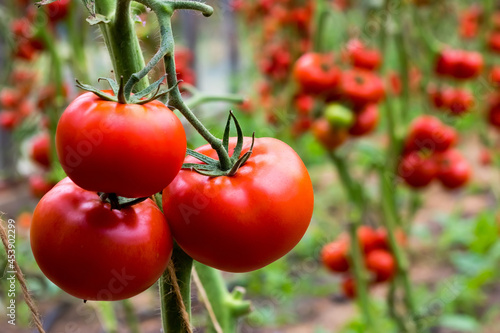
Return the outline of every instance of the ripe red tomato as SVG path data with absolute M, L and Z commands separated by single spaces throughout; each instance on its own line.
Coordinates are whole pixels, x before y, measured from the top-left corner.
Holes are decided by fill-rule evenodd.
M 484 63 L 481 53 L 462 50 L 453 50 L 447 49 L 442 51 L 438 58 L 436 66 L 436 73 L 442 75 L 447 75 L 459 79 L 471 79 L 476 77 L 481 73 Z
M 374 274 L 375 282 L 383 282 L 392 279 L 395 274 L 396 270 L 396 264 L 394 258 L 392 254 L 384 250 L 375 250 L 367 254 L 366 259 L 366 268 Z
M 10 88 L 3 88 L 0 92 L 0 105 L 4 108 L 8 109 L 12 109 L 14 108 L 21 102 L 22 98 L 20 94 L 17 90 Z
M 441 51 L 438 55 L 435 67 L 436 74 L 446 76 L 451 76 L 454 71 L 457 63 L 459 62 L 462 55 L 460 51 L 451 49 L 446 49 Z
M 349 129 L 349 133 L 353 136 L 361 136 L 369 133 L 374 130 L 378 123 L 379 119 L 379 113 L 378 108 L 376 104 L 368 104 L 361 110 L 355 113 L 355 120 L 353 125 Z
M 163 208 L 175 239 L 181 248 L 194 259 L 206 265 L 226 271 L 235 272 L 246 272 L 261 268 L 283 256 L 299 242 L 309 225 L 313 209 L 313 188 L 306 168 L 298 155 L 287 144 L 272 138 L 257 138 L 251 157 L 237 172 L 234 176 L 208 177 L 191 170 L 181 170 L 174 181 L 163 190 Z M 195 151 L 213 158 L 217 157 L 216 152 L 208 145 L 200 147 Z M 242 153 L 248 152 L 251 144 L 251 138 L 245 138 Z M 191 157 L 186 157 L 186 163 L 202 163 Z M 235 148 L 236 138 L 231 138 L 230 143 L 230 152 Z
M 338 147 L 347 140 L 348 136 L 348 130 L 341 128 L 336 128 L 332 127 L 328 121 L 324 118 L 320 118 L 312 124 L 312 128 L 313 134 L 318 141 L 328 150 L 333 150 Z
M 59 0 L 54 2 L 53 2 L 45 6 L 49 20 L 54 23 L 55 22 L 62 20 L 67 16 L 69 9 L 70 4 L 70 0 Z
M 321 252 L 321 259 L 324 266 L 330 270 L 338 273 L 347 272 L 349 269 L 349 242 L 345 239 L 339 239 L 339 240 L 326 244 L 323 248 Z
M 488 46 L 491 52 L 492 51 L 498 53 L 500 53 L 500 33 L 499 31 L 495 31 L 491 33 L 488 39 Z
M 310 53 L 306 53 L 299 58 L 294 65 L 293 74 L 295 79 L 298 83 L 304 93 L 316 95 L 325 94 L 329 94 L 336 91 L 340 82 L 341 74 L 340 70 L 335 65 L 333 56 L 330 54 Z
M 19 116 L 16 112 L 8 110 L 6 110 L 0 112 L 0 126 L 5 129 L 8 130 L 12 130 L 16 127 L 20 120 L 21 120 Z
M 413 151 L 408 154 L 403 156 L 398 169 L 398 174 L 410 187 L 417 188 L 423 188 L 430 184 L 438 174 L 438 165 L 435 160 L 435 159 L 430 156 L 426 156 L 418 151 Z
M 356 296 L 356 284 L 354 279 L 350 276 L 346 276 L 343 280 L 341 285 L 343 292 L 345 296 L 353 300 Z
M 32 195 L 36 198 L 41 198 L 55 186 L 55 184 L 46 180 L 43 176 L 39 175 L 33 175 L 29 177 L 29 181 L 30 191 Z
M 472 170 L 469 164 L 459 151 L 454 149 L 450 149 L 440 154 L 438 158 L 439 166 L 439 171 L 437 177 L 443 186 L 449 189 L 454 189 L 462 187 L 468 182 L 471 177 Z
M 50 138 L 48 133 L 44 132 L 32 139 L 30 153 L 30 158 L 41 166 L 45 168 L 49 168 L 51 164 L 50 154 L 51 148 Z
M 499 94 L 495 94 L 491 96 L 490 96 L 488 100 L 488 108 L 487 115 L 489 124 L 495 127 L 500 129 L 500 96 Z
M 357 233 L 359 244 L 363 252 L 367 253 L 375 249 L 379 248 L 380 244 L 380 239 L 378 234 L 376 230 L 371 227 L 366 225 L 362 225 L 357 229 Z M 349 243 L 351 239 L 347 233 L 342 233 L 339 237 L 339 241 L 343 241 Z
M 463 89 L 457 88 L 453 90 L 453 97 L 449 106 L 449 111 L 454 115 L 461 115 L 471 110 L 474 104 L 474 97 L 470 91 Z
M 388 233 L 386 229 L 380 228 L 376 230 L 375 229 L 377 238 L 376 247 L 378 249 L 385 250 L 390 252 L 391 250 Z M 405 247 L 407 244 L 407 237 L 403 230 L 399 229 L 395 229 L 394 233 L 397 243 L 401 246 Z
M 493 66 L 490 72 L 490 77 L 489 75 L 490 81 L 491 83 L 496 86 L 500 86 L 500 66 Z
M 432 116 L 424 115 L 415 119 L 410 126 L 410 129 L 405 144 L 405 152 L 420 150 L 440 151 L 444 151 L 455 145 L 457 138 L 457 133 L 453 128 L 442 124 L 438 118 Z
M 369 70 L 377 70 L 380 66 L 382 61 L 382 57 L 379 51 L 375 49 L 369 49 L 364 47 L 362 48 L 355 48 L 350 52 L 350 56 L 351 62 L 354 67 Z
M 381 79 L 375 74 L 369 71 L 357 69 L 343 71 L 341 85 L 341 90 L 344 98 L 356 108 L 360 108 L 367 104 L 377 103 L 383 99 L 385 94 L 383 83 Z
M 454 97 L 454 94 L 452 89 L 448 87 L 442 87 L 440 88 L 433 84 L 429 84 L 427 91 L 430 102 L 438 109 L 444 109 L 449 108 L 451 104 Z
M 85 93 L 74 100 L 63 113 L 58 123 L 56 135 L 56 148 L 60 162 L 67 175 L 78 185 L 87 190 L 111 193 L 130 198 L 150 196 L 160 191 L 174 179 L 182 165 L 186 150 L 186 138 L 182 124 L 172 111 L 159 101 L 153 101 L 144 105 L 124 104 L 103 100 L 92 93 Z
M 30 234 L 31 247 L 35 258 L 42 272 L 54 283 L 69 294 L 82 299 L 105 301 L 120 300 L 134 296 L 150 287 L 161 275 L 166 268 L 172 251 L 173 243 L 167 223 L 159 208 L 149 199 L 134 206 L 112 211 L 108 203 L 103 203 L 95 192 L 89 192 L 75 185 L 69 178 L 65 178 L 42 198 L 34 211 Z
M 306 116 L 311 114 L 313 110 L 314 106 L 314 98 L 310 95 L 302 94 L 298 94 L 294 99 L 294 103 L 295 107 L 297 110 L 299 115 L 301 115 Z

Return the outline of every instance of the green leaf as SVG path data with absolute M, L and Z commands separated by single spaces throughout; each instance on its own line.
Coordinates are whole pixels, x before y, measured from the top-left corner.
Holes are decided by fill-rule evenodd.
M 480 323 L 474 318 L 470 316 L 464 315 L 446 315 L 441 317 L 439 321 L 439 325 L 445 328 L 462 332 L 478 332 L 481 327 Z
M 494 217 L 490 215 L 482 213 L 476 221 L 474 232 L 475 237 L 470 246 L 471 251 L 482 254 L 486 253 L 490 249 L 493 244 L 495 244 L 498 238 L 498 227 Z

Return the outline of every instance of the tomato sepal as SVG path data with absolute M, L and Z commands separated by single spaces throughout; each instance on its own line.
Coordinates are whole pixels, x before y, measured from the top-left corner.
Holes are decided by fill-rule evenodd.
M 234 148 L 232 156 L 230 157 L 231 167 L 227 170 L 222 170 L 220 161 L 214 159 L 188 148 L 186 154 L 199 160 L 206 164 L 192 163 L 184 163 L 181 169 L 188 169 L 210 177 L 227 176 L 231 176 L 235 175 L 239 168 L 248 160 L 252 153 L 255 141 L 255 133 L 252 134 L 252 143 L 250 149 L 242 157 L 241 154 L 244 139 L 242 129 L 232 111 L 230 111 L 223 136 L 222 143 L 223 149 L 229 152 L 229 140 L 231 125 L 231 121 L 234 121 L 237 132 L 237 142 Z
M 124 83 L 123 77 L 120 77 L 120 83 L 118 84 L 114 79 L 101 77 L 97 81 L 105 80 L 109 85 L 113 94 L 111 94 L 106 91 L 102 91 L 90 85 L 81 83 L 79 80 L 76 80 L 76 86 L 81 89 L 93 93 L 103 100 L 116 102 L 122 104 L 132 104 L 143 105 L 166 95 L 171 91 L 176 88 L 181 81 L 176 82 L 176 84 L 167 90 L 160 92 L 160 88 L 166 78 L 166 74 L 149 86 L 141 91 L 137 92 L 136 94 L 132 94 Z

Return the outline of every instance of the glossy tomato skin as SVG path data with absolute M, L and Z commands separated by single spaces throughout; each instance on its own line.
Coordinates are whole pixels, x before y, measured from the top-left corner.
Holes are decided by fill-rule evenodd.
M 417 118 L 411 123 L 408 135 L 405 144 L 405 152 L 408 152 L 421 150 L 440 151 L 444 151 L 456 144 L 457 138 L 457 133 L 453 128 L 445 125 L 437 118 L 432 116 L 425 115 Z
M 375 49 L 361 48 L 354 48 L 350 54 L 351 62 L 354 67 L 369 70 L 377 70 L 380 66 L 382 61 L 382 57 L 379 51 Z
M 487 115 L 489 124 L 498 129 L 500 129 L 500 95 L 497 94 L 491 95 L 488 100 L 488 106 Z
M 490 50 L 496 53 L 500 53 L 500 32 L 496 31 L 495 31 L 491 33 L 488 39 L 488 46 Z
M 489 78 L 491 83 L 496 86 L 500 86 L 500 66 L 493 66 L 490 72 Z
M 398 168 L 398 174 L 410 187 L 417 188 L 422 188 L 428 186 L 437 176 L 439 169 L 435 159 L 430 156 L 425 156 L 417 151 L 413 151 L 403 157 Z
M 349 262 L 348 258 L 349 254 L 349 242 L 345 239 L 339 239 L 339 240 L 326 244 L 323 248 L 321 252 L 321 259 L 324 266 L 330 270 L 338 273 L 347 272 L 349 269 Z
M 465 89 L 458 89 L 453 89 L 453 98 L 451 102 L 449 107 L 449 111 L 454 115 L 461 115 L 471 110 L 474 104 L 474 97 L 471 92 Z
M 383 99 L 385 95 L 385 89 L 382 80 L 374 73 L 366 70 L 356 69 L 351 69 L 343 72 L 342 76 L 341 87 L 342 94 L 346 101 L 352 104 L 352 107 L 359 108 L 372 103 L 377 103 Z
M 396 264 L 394 258 L 392 254 L 384 250 L 375 250 L 367 254 L 366 259 L 366 268 L 374 274 L 375 282 L 382 282 L 390 280 L 395 275 L 396 269 Z
M 353 125 L 349 129 L 349 134 L 353 136 L 362 136 L 367 134 L 373 131 L 376 127 L 378 123 L 379 119 L 379 113 L 378 108 L 376 104 L 369 104 L 355 114 L 355 120 Z
M 351 276 L 347 276 L 343 278 L 341 286 L 343 292 L 346 297 L 350 299 L 354 299 L 356 297 L 357 293 L 356 283 L 353 277 Z
M 53 282 L 67 293 L 81 299 L 110 301 L 129 298 L 149 288 L 161 275 L 166 268 L 171 255 L 173 243 L 167 223 L 159 208 L 149 199 L 131 207 L 120 210 L 111 210 L 109 204 L 103 204 L 96 193 L 87 191 L 75 185 L 69 178 L 65 178 L 43 197 L 34 211 L 30 234 L 31 247 L 35 258 L 42 272 Z
M 447 150 L 449 151 L 444 152 L 439 155 L 439 166 L 438 179 L 445 188 L 450 189 L 456 189 L 462 187 L 467 184 L 467 183 L 471 177 L 472 171 L 470 166 L 466 159 L 462 155 L 459 151 L 454 149 Z
M 206 265 L 229 272 L 245 272 L 262 268 L 286 254 L 299 242 L 309 225 L 313 209 L 313 189 L 308 172 L 300 158 L 287 144 L 272 138 L 257 138 L 255 143 L 251 157 L 237 172 L 234 176 L 208 177 L 191 170 L 181 170 L 176 178 L 163 192 L 163 209 L 175 239 L 181 248 L 194 259 Z M 216 159 L 216 153 L 210 146 L 206 145 L 195 150 Z M 252 138 L 244 138 L 243 153 L 249 150 Z M 232 152 L 236 143 L 235 137 L 230 139 L 230 152 Z M 186 163 L 201 163 L 192 157 L 186 157 Z
M 313 53 L 311 52 L 303 55 L 296 61 L 293 70 L 293 74 L 295 79 L 301 88 L 302 92 L 313 95 L 324 94 L 328 94 L 337 89 L 341 78 L 341 71 L 335 66 L 333 56 L 328 54 Z
M 128 104 L 120 104 L 103 100 L 91 93 L 85 93 L 73 101 L 62 115 L 59 121 L 56 134 L 56 148 L 60 162 L 67 175 L 79 186 L 90 191 L 114 193 L 120 196 L 132 198 L 149 196 L 159 192 L 171 182 L 181 168 L 186 150 L 186 138 L 182 124 L 172 111 L 159 101 L 154 101 L 144 105 Z
M 462 50 L 457 50 L 447 49 L 442 51 L 438 57 L 435 70 L 437 74 L 452 77 L 461 80 L 472 79 L 478 76 L 481 72 L 483 68 L 484 62 L 481 54 L 477 52 L 473 52 Z
M 51 162 L 50 157 L 50 138 L 48 133 L 42 133 L 34 138 L 31 144 L 30 155 L 31 159 L 43 167 L 46 168 L 50 167 Z

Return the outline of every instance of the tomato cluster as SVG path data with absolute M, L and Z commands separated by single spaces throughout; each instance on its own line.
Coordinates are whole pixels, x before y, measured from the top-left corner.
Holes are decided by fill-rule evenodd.
M 413 121 L 405 141 L 402 158 L 399 163 L 398 172 L 399 177 L 409 186 L 416 189 L 427 187 L 434 179 L 438 179 L 445 188 L 450 189 L 455 189 L 464 186 L 470 178 L 472 172 L 469 164 L 459 151 L 453 148 L 457 140 L 457 134 L 454 129 L 441 123 L 438 119 L 432 116 L 420 116 Z
M 364 260 L 365 267 L 370 274 L 370 285 L 386 282 L 391 280 L 395 275 L 397 270 L 397 266 L 388 241 L 387 231 L 382 228 L 373 228 L 369 226 L 360 226 L 357 231 L 357 236 Z M 353 298 L 356 294 L 356 285 L 351 273 L 352 265 L 352 259 L 350 251 L 351 246 L 349 238 L 347 234 L 343 233 L 334 241 L 327 244 L 322 248 L 321 255 L 321 259 L 324 266 L 332 272 L 342 274 L 343 279 L 342 288 L 346 296 Z M 404 246 L 407 241 L 406 236 L 400 229 L 395 234 L 399 245 Z
M 452 87 L 444 86 L 439 87 L 431 83 L 428 88 L 428 95 L 431 102 L 435 108 L 446 111 L 449 115 L 461 115 L 471 110 L 474 105 L 474 97 L 471 92 L 465 89 L 461 88 L 456 88 Z
M 311 48 L 311 25 L 314 9 L 314 1 L 292 0 L 271 1 L 267 0 L 248 1 L 232 0 L 233 7 L 251 28 L 250 41 L 258 51 L 255 55 L 255 62 L 264 79 L 258 83 L 258 104 L 265 110 L 267 121 L 271 124 L 277 124 L 282 117 L 276 111 L 288 109 L 289 101 L 286 95 L 282 93 L 292 78 L 292 67 L 298 57 Z M 294 125 L 299 131 L 306 130 L 310 127 L 310 121 L 304 117 L 297 121 Z M 294 35 L 293 41 L 289 36 Z M 251 108 L 246 112 L 252 112 Z
M 378 75 L 373 71 L 380 66 L 382 59 L 378 50 L 366 47 L 361 41 L 355 39 L 348 42 L 342 55 L 343 62 L 352 67 L 342 70 L 332 53 L 319 53 L 309 52 L 302 55 L 295 63 L 293 73 L 299 89 L 295 99 L 295 106 L 297 110 L 297 121 L 301 124 L 310 124 L 313 133 L 318 141 L 328 150 L 333 150 L 347 140 L 349 136 L 356 137 L 365 135 L 373 131 L 379 122 L 379 113 L 377 105 L 385 96 L 384 84 Z M 313 110 L 318 107 L 323 109 L 322 115 L 318 119 L 313 119 Z M 308 130 L 306 126 L 295 128 L 298 132 Z

